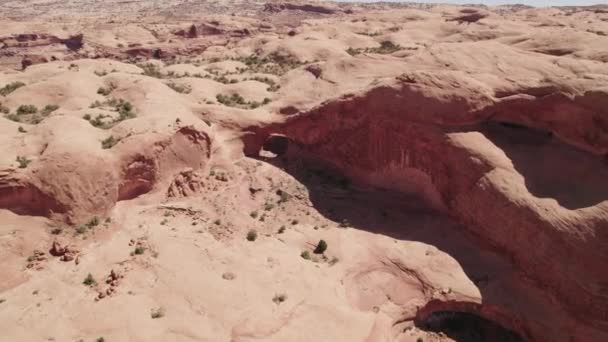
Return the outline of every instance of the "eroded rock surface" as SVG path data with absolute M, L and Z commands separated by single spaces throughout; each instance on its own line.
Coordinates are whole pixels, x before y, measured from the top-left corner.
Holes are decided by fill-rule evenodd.
M 414 341 L 419 340 L 608 341 L 608 181 L 608 12 L 604 6 L 547 8 L 388 4 L 328 4 L 320 1 L 216 2 L 105 2 L 81 0 L 31 6 L 31 1 L 4 1 L 0 33 L 0 208 L 0 331 L 11 340 L 117 340 Z

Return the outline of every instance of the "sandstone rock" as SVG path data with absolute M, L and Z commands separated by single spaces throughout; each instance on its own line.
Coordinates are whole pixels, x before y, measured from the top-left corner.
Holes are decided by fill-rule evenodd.
M 24 70 L 28 67 L 32 65 L 46 63 L 49 61 L 46 57 L 39 55 L 27 55 L 23 57 L 21 64 L 22 69 Z
M 202 177 L 197 173 L 192 170 L 181 171 L 175 178 L 169 187 L 167 194 L 167 196 L 171 198 L 180 197 L 187 197 L 197 193 L 204 187 L 203 177 Z
M 49 252 L 50 252 L 50 254 L 57 257 L 62 256 L 67 252 L 67 247 L 62 246 L 57 240 L 53 241 L 52 246 Z

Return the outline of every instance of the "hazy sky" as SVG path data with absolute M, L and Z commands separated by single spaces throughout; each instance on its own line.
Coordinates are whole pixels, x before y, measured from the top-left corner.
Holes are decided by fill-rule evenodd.
M 453 4 L 473 3 L 477 4 L 481 3 L 489 5 L 512 4 L 522 4 L 534 6 L 553 6 L 576 5 L 585 5 L 608 4 L 608 0 L 438 0 L 434 1 L 420 0 L 419 1 L 413 0 L 408 0 L 408 2 L 433 3 L 455 3 Z M 354 0 L 352 1 L 369 2 L 381 1 L 379 0 Z M 387 0 L 397 2 L 400 0 Z M 349 1 L 347 0 L 336 0 L 339 1 Z

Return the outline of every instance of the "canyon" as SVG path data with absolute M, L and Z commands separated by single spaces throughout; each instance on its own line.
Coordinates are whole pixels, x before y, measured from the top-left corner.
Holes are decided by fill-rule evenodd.
M 0 1 L 5 15 L 0 20 L 0 256 L 0 328 L 10 340 L 103 341 L 513 341 L 608 341 L 608 10 L 607 6 L 534 8 L 525 6 L 333 3 L 318 1 L 31 1 Z

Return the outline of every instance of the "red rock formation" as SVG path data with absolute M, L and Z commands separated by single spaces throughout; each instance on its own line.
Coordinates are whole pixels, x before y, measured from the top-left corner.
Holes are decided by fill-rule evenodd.
M 204 185 L 203 178 L 192 170 L 187 170 L 179 173 L 174 179 L 169 188 L 167 192 L 167 196 L 171 198 L 176 197 L 187 197 L 201 191 Z
M 23 57 L 21 64 L 23 70 L 32 65 L 46 63 L 49 61 L 46 57 L 39 55 L 27 55 Z
M 315 4 L 306 4 L 283 2 L 277 3 L 268 3 L 264 5 L 264 12 L 270 12 L 275 13 L 280 12 L 284 10 L 294 10 L 313 13 L 322 14 L 333 14 L 337 12 L 337 10 L 329 7 Z
M 322 161 L 356 180 L 388 188 L 422 191 L 436 207 L 442 207 L 482 239 L 510 257 L 521 270 L 540 287 L 547 289 L 560 298 L 567 310 L 591 327 L 602 328 L 608 315 L 608 298 L 603 295 L 608 279 L 608 273 L 604 271 L 608 260 L 608 208 L 602 204 L 573 211 L 530 194 L 523 180 L 504 153 L 482 134 L 474 131 L 483 129 L 471 125 L 487 120 L 502 120 L 545 130 L 567 141 L 599 154 L 608 151 L 608 138 L 603 121 L 608 115 L 601 104 L 608 100 L 608 94 L 594 92 L 572 97 L 558 93 L 540 98 L 524 97 L 498 99 L 473 91 L 467 93 L 466 84 L 428 84 L 419 76 L 415 81 L 403 79 L 395 86 L 381 86 L 359 95 L 326 103 L 306 113 L 295 115 L 282 124 L 255 130 L 258 136 L 246 136 L 246 151 L 257 151 L 271 133 L 283 133 L 291 140 L 289 152 Z M 424 174 L 412 184 L 411 169 Z M 541 329 L 531 333 L 540 339 L 545 335 Z

